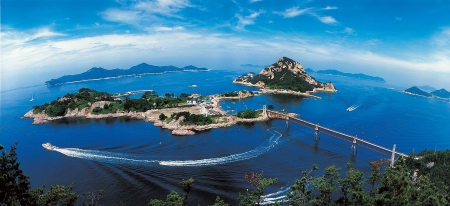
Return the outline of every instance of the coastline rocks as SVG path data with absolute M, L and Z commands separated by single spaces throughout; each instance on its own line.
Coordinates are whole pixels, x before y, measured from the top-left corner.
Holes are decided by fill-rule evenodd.
M 183 136 L 186 135 L 191 135 L 195 134 L 195 132 L 191 130 L 183 129 L 174 129 L 176 130 L 172 130 L 172 134 L 175 135 Z

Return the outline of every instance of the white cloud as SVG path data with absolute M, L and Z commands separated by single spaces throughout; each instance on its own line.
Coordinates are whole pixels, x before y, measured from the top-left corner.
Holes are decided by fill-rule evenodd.
M 255 24 L 254 20 L 259 16 L 261 16 L 259 15 L 265 12 L 261 10 L 261 11 L 256 12 L 252 12 L 250 15 L 243 17 L 242 16 L 237 14 L 236 16 L 238 19 L 238 24 L 237 28 L 240 29 L 244 28 L 245 26 Z
M 140 11 L 128 10 L 113 9 L 109 9 L 107 10 L 101 14 L 104 19 L 108 21 L 117 22 L 121 22 L 129 24 L 136 24 L 139 20 L 140 19 L 139 14 L 141 13 Z
M 309 10 L 310 10 L 309 8 L 303 9 L 299 9 L 299 7 L 294 7 L 287 9 L 283 12 L 275 12 L 273 13 L 278 14 L 284 17 L 285 18 L 292 18 L 303 14 Z
M 153 1 L 146 1 L 140 2 L 135 5 L 134 6 L 135 9 L 139 10 L 143 10 L 150 13 L 154 14 L 158 14 L 166 16 L 176 17 L 180 17 L 174 14 L 176 13 L 182 9 L 188 7 L 193 7 L 188 0 L 155 0 Z
M 179 31 L 184 30 L 184 27 L 180 26 L 174 27 L 166 27 L 163 26 L 159 27 L 155 27 L 154 30 L 157 31 Z
M 336 7 L 328 6 L 323 9 L 325 10 L 334 10 L 338 8 Z
M 54 32 L 50 30 L 51 29 L 47 27 L 39 29 L 33 36 L 32 36 L 30 40 L 41 38 L 46 38 L 58 36 L 66 36 L 66 34 Z
M 261 0 L 249 0 L 250 3 L 253 3 L 263 1 Z
M 322 23 L 329 24 L 334 24 L 338 22 L 333 18 L 334 17 L 329 16 L 317 16 L 317 17 Z
M 354 32 L 354 29 L 348 27 L 347 26 L 344 30 L 345 33 L 350 34 L 354 34 L 355 30 Z

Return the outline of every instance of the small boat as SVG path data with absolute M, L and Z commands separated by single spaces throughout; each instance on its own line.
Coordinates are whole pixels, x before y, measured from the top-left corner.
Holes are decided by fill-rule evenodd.
M 193 85 L 189 85 L 188 87 L 195 88 L 198 86 L 194 84 Z
M 34 101 L 33 94 L 30 100 L 29 99 L 30 102 Z
M 48 150 L 53 150 L 57 148 L 58 147 L 53 146 L 51 143 L 47 142 L 47 143 L 42 144 L 43 148 L 44 148 Z

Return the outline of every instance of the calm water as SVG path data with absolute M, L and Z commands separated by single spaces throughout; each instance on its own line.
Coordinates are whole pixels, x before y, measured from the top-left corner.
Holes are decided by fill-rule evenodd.
M 76 119 L 66 119 L 42 125 L 33 125 L 31 120 L 19 118 L 35 105 L 45 103 L 84 87 L 113 93 L 144 89 L 154 89 L 161 95 L 167 92 L 176 94 L 196 92 L 205 95 L 245 89 L 252 90 L 256 89 L 231 83 L 241 72 L 212 71 L 193 73 L 172 73 L 144 76 L 140 78 L 129 77 L 73 84 L 49 88 L 38 86 L 1 92 L 0 144 L 7 146 L 19 142 L 18 151 L 21 167 L 30 178 L 33 187 L 56 184 L 74 185 L 77 192 L 100 189 L 106 190 L 102 204 L 109 205 L 122 202 L 126 205 L 146 205 L 151 198 L 165 199 L 170 190 L 181 191 L 178 185 L 181 180 L 191 177 L 195 179 L 189 200 L 189 205 L 212 204 L 217 194 L 234 206 L 239 192 L 245 192 L 249 187 L 244 178 L 244 172 L 264 172 L 264 177 L 278 177 L 278 183 L 268 189 L 267 201 L 280 198 L 303 170 L 310 168 L 312 164 L 317 164 L 321 169 L 332 164 L 345 168 L 346 162 L 351 159 L 349 154 L 351 144 L 322 134 L 319 146 L 315 149 L 313 141 L 313 131 L 294 124 L 287 130 L 282 120 L 250 124 L 241 124 L 226 128 L 215 129 L 184 137 L 172 136 L 170 132 L 142 121 L 125 118 L 96 120 Z M 396 144 L 400 152 L 408 153 L 428 148 L 442 150 L 450 148 L 450 103 L 406 95 L 383 84 L 361 81 L 340 77 L 313 75 L 321 81 L 333 81 L 339 91 L 333 94 L 318 93 L 322 100 L 283 95 L 262 95 L 246 100 L 222 102 L 222 108 L 230 110 L 254 109 L 271 104 L 278 110 L 299 113 L 301 118 L 336 130 L 341 131 L 389 148 Z M 360 170 L 369 171 L 368 161 L 385 157 L 364 148 L 359 148 L 355 163 Z M 41 143 L 49 142 L 61 148 L 56 151 L 48 151 L 42 148 Z M 197 84 L 198 88 L 188 88 L 192 84 Z M 351 112 L 346 112 L 349 107 L 356 108 Z M 33 94 L 34 102 L 28 102 Z

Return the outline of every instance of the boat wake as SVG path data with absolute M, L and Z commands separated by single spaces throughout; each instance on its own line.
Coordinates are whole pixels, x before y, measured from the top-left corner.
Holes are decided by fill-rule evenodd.
M 253 150 L 246 152 L 238 154 L 234 154 L 229 156 L 213 158 L 196 160 L 186 160 L 180 161 L 176 160 L 172 161 L 160 161 L 159 164 L 166 166 L 210 166 L 229 163 L 236 162 L 248 159 L 254 158 L 267 152 L 272 148 L 278 144 L 278 140 L 283 135 L 277 131 L 272 135 L 269 140 L 259 147 Z
M 159 162 L 156 160 L 142 160 L 124 157 L 126 155 L 119 153 L 114 153 L 101 151 L 91 150 L 86 150 L 75 148 L 56 148 L 52 151 L 56 151 L 61 153 L 67 156 L 72 157 L 84 159 L 101 162 L 114 163 L 132 164 L 139 165 L 144 165 Z
M 279 139 L 283 135 L 277 131 L 274 131 L 273 135 L 271 136 L 269 140 L 259 147 L 253 150 L 246 152 L 223 157 L 204 159 L 199 160 L 169 161 L 152 160 L 138 159 L 137 160 L 135 156 L 121 153 L 115 153 L 103 151 L 91 150 L 87 150 L 76 148 L 62 148 L 56 147 L 52 148 L 52 151 L 56 151 L 67 156 L 72 157 L 89 160 L 108 163 L 117 164 L 122 164 L 145 165 L 151 166 L 152 165 L 157 165 L 154 163 L 159 163 L 159 165 L 170 166 L 207 166 L 230 163 L 244 160 L 256 157 L 267 152 L 277 144 Z
M 347 109 L 348 112 L 350 112 L 357 109 L 358 108 L 362 105 L 365 97 L 366 96 L 360 95 L 357 100 L 356 103 L 355 103 L 349 107 Z
M 280 190 L 274 193 L 268 194 L 264 196 L 262 196 L 262 201 L 261 205 L 264 205 L 273 204 L 282 200 L 286 198 L 286 196 L 287 192 L 291 189 L 288 185 L 287 187 L 284 187 L 280 188 Z

